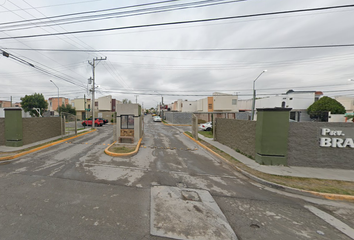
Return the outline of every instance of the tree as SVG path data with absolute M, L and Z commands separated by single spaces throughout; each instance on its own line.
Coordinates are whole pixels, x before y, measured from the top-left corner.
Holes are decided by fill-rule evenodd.
M 131 104 L 132 103 L 131 100 L 125 99 L 122 100 L 123 104 Z
M 41 115 L 42 115 L 45 110 L 47 109 L 48 105 L 48 104 L 45 100 L 44 96 L 43 95 L 38 93 L 34 93 L 33 95 L 25 95 L 25 97 L 22 97 L 21 100 L 21 105 L 25 112 L 29 112 L 32 117 L 36 116 L 37 118 L 39 115 L 39 114 L 36 110 L 37 108 Z
M 326 121 L 326 117 L 329 111 L 333 114 L 343 114 L 347 113 L 343 105 L 336 100 L 329 97 L 324 96 L 310 106 L 308 107 L 307 112 L 310 116 L 313 119 L 317 119 L 321 121 Z
M 59 114 L 63 112 L 73 114 L 71 115 L 76 115 L 76 109 L 71 106 L 73 105 L 67 104 L 66 107 L 63 103 L 62 106 L 61 106 L 56 110 L 60 113 Z

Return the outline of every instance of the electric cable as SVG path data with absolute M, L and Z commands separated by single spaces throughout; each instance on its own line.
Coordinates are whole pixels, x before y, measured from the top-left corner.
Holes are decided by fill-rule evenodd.
M 180 21 L 172 22 L 166 22 L 149 24 L 135 25 L 121 27 L 96 29 L 82 30 L 73 31 L 56 33 L 42 34 L 24 35 L 8 37 L 4 37 L 0 38 L 0 40 L 17 39 L 29 38 L 44 37 L 63 35 L 74 34 L 78 34 L 98 32 L 119 31 L 117 30 L 134 29 L 141 28 L 158 27 L 165 26 L 186 24 L 201 23 L 217 21 L 222 21 L 226 20 L 246 18 L 275 15 L 288 14 L 303 12 L 322 11 L 326 10 L 346 8 L 350 8 L 354 7 L 354 3 L 349 5 L 343 5 L 314 8 L 303 9 L 291 10 L 272 12 L 253 14 L 233 16 L 214 18 L 201 19 Z

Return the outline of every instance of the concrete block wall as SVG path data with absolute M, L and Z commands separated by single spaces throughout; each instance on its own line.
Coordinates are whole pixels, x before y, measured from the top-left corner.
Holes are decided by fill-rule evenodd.
M 60 130 L 61 132 L 60 123 L 60 118 L 58 117 L 51 117 L 49 118 L 23 118 L 23 143 L 24 145 L 47 139 L 61 135 Z
M 338 136 L 341 137 L 349 137 L 354 138 L 354 123 L 349 123 L 305 122 L 291 122 L 289 130 L 288 151 L 288 166 L 297 166 L 326 168 L 349 169 L 354 169 L 354 149 L 348 147 L 344 148 L 320 147 L 320 138 L 324 136 L 321 135 L 321 128 L 327 128 L 333 130 L 343 130 L 345 136 Z
M 184 112 L 164 112 L 164 114 L 166 118 L 167 121 L 172 124 L 186 124 L 191 125 L 192 123 L 192 114 L 194 113 Z
M 0 118 L 0 145 L 5 145 L 5 118 Z
M 254 121 L 239 120 L 229 119 L 217 118 L 216 123 L 216 140 L 221 143 L 230 147 L 230 148 L 239 150 L 243 153 L 250 156 L 255 157 L 256 129 L 256 122 Z

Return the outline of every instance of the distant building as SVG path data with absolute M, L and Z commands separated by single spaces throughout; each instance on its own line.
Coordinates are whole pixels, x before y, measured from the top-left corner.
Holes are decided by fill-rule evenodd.
M 12 107 L 11 101 L 1 100 L 0 101 L 0 108 L 3 108 Z
M 214 92 L 212 96 L 202 99 L 198 100 L 197 103 L 197 111 L 200 112 L 237 112 L 238 110 L 238 96 L 235 95 L 216 92 Z
M 52 97 L 54 98 L 49 98 L 47 102 L 48 102 L 48 110 L 52 112 L 56 112 L 57 113 L 58 106 L 62 106 L 64 103 L 64 106 L 67 106 L 69 103 L 69 99 L 67 98 L 61 97 L 57 98 L 59 97 Z
M 290 115 L 290 119 L 297 121 L 309 121 L 311 120 L 307 112 L 307 108 L 319 99 L 323 94 L 322 92 L 318 91 L 296 91 L 290 90 L 283 94 L 264 98 L 256 99 L 255 105 L 255 109 L 260 108 L 273 108 L 277 107 L 284 108 L 292 108 Z M 252 98 L 247 100 L 239 100 L 239 104 L 240 106 L 239 111 L 247 111 L 247 110 L 251 111 L 252 107 Z
M 353 113 L 354 111 L 354 97 L 344 96 L 336 96 L 338 97 L 334 97 L 334 99 L 341 103 L 344 107 L 347 113 Z

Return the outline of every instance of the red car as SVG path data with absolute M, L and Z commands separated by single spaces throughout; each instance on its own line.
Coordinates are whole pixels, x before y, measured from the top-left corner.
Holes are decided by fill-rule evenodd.
M 84 120 L 82 123 L 83 126 L 92 126 L 92 119 L 88 119 L 90 120 Z M 103 124 L 103 122 L 96 118 L 94 123 L 95 123 L 96 128 L 98 126 L 102 126 Z

